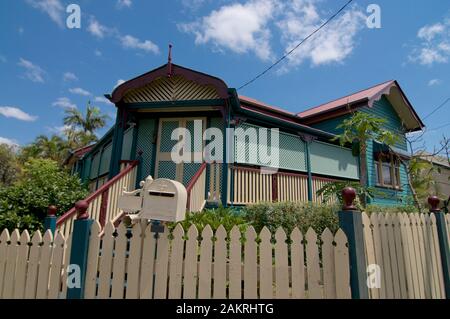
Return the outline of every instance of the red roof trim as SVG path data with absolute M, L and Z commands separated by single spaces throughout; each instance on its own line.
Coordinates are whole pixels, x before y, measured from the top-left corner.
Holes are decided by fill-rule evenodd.
M 347 105 L 356 103 L 361 102 L 365 100 L 369 100 L 382 91 L 396 82 L 394 80 L 390 80 L 373 86 L 369 88 L 344 96 L 312 108 L 300 112 L 296 114 L 303 119 L 330 111 Z
M 172 76 L 181 75 L 187 79 L 202 85 L 211 85 L 215 87 L 219 96 L 222 98 L 228 98 L 228 87 L 224 81 L 218 78 L 193 70 L 173 64 L 172 65 Z M 128 90 L 139 88 L 148 84 L 160 77 L 167 77 L 167 63 L 165 65 L 125 82 L 116 88 L 112 93 L 111 102 L 116 103 L 120 102 Z

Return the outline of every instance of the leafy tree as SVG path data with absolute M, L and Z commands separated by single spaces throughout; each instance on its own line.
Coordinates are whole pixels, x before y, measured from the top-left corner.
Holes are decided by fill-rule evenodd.
M 15 180 L 20 170 L 19 165 L 17 159 L 16 152 L 13 147 L 5 144 L 0 144 L 0 186 L 10 186 Z
M 60 168 L 56 162 L 48 159 L 31 159 L 24 164 L 23 173 L 19 182 L 9 187 L 0 189 L 0 229 L 6 228 L 11 229 L 16 228 L 34 230 L 40 227 L 47 213 L 47 209 L 49 205 L 57 205 L 59 214 L 64 213 L 72 207 L 76 201 L 86 197 L 88 193 L 85 186 L 81 182 L 79 178 L 71 175 Z
M 338 129 L 342 129 L 342 133 L 336 136 L 335 140 L 339 140 L 341 145 L 345 145 L 351 143 L 358 146 L 360 161 L 360 183 L 362 187 L 367 187 L 367 146 L 370 140 L 374 140 L 385 145 L 390 146 L 394 145 L 397 140 L 397 136 L 392 132 L 384 129 L 383 127 L 386 122 L 386 120 L 364 112 L 354 112 L 350 118 L 344 120 L 341 124 L 337 126 Z M 363 204 L 365 204 L 365 200 L 363 198 Z
M 95 135 L 95 131 L 102 128 L 106 125 L 106 121 L 110 118 L 106 115 L 101 113 L 100 108 L 88 104 L 86 111 L 84 115 L 78 109 L 74 108 L 69 108 L 65 110 L 64 124 L 76 129 L 80 129 L 86 134 Z
M 22 160 L 22 162 L 26 162 L 29 158 L 40 158 L 49 159 L 55 161 L 61 165 L 68 153 L 69 149 L 69 145 L 65 139 L 57 135 L 53 135 L 50 137 L 43 135 L 41 135 L 36 138 L 34 142 L 22 148 L 20 157 Z

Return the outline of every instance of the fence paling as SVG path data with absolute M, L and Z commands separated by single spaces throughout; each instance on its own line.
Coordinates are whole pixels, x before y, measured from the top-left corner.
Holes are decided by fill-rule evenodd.
M 366 251 L 368 263 L 374 262 L 382 267 L 380 298 L 424 298 L 439 299 L 445 297 L 439 242 L 437 234 L 436 218 L 434 214 L 427 215 L 421 214 L 408 214 L 404 213 L 394 215 L 373 213 L 369 219 L 363 212 L 363 222 Z M 375 290 L 371 288 L 371 298 L 377 298 Z M 377 227 L 381 228 L 378 236 Z M 382 252 L 378 251 L 380 246 Z
M 61 291 L 63 280 L 63 271 L 67 264 L 64 261 L 64 255 L 68 248 L 67 243 L 62 234 L 57 232 L 55 237 L 53 238 L 51 231 L 47 231 L 42 237 L 40 231 L 36 231 L 31 240 L 28 231 L 23 231 L 21 235 L 16 228 L 10 236 L 8 231 L 4 230 L 0 236 L 0 299 L 56 299 L 61 297 Z
M 346 238 L 342 231 L 334 237 L 327 229 L 322 236 L 322 249 L 329 255 L 322 260 L 328 269 L 321 272 L 317 236 L 311 228 L 308 232 L 307 257 L 306 262 L 309 268 L 305 271 L 303 256 L 304 245 L 301 232 L 297 229 L 292 232 L 290 245 L 286 243 L 287 237 L 283 229 L 278 229 L 274 236 L 265 228 L 259 235 L 261 242 L 256 241 L 258 235 L 251 226 L 243 235 L 244 243 L 240 242 L 241 234 L 236 226 L 228 236 L 222 225 L 214 234 L 210 226 L 204 227 L 200 243 L 196 226 L 189 227 L 186 240 L 182 228 L 179 224 L 172 233 L 173 239 L 169 240 L 167 228 L 156 240 L 148 225 L 136 225 L 132 230 L 131 239 L 127 238 L 125 227 L 120 225 L 116 230 L 112 223 L 108 223 L 103 237 L 99 239 L 100 225 L 93 223 L 90 241 L 92 245 L 90 250 L 86 277 L 85 298 L 228 298 L 304 298 L 305 294 L 310 298 L 349 298 L 349 279 L 348 250 L 346 246 Z M 99 257 L 100 240 L 102 249 Z M 336 248 L 331 244 L 336 240 Z M 305 273 L 309 275 L 305 281 Z

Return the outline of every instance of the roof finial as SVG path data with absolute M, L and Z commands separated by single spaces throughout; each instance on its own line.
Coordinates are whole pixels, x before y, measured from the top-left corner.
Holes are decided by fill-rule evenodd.
M 168 72 L 167 76 L 170 77 L 173 75 L 172 64 L 172 44 L 169 44 L 169 48 L 168 61 Z

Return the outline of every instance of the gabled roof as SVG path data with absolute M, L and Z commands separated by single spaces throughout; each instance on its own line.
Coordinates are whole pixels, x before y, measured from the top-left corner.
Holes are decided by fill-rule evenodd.
M 123 83 L 114 89 L 112 96 L 106 96 L 112 102 L 116 104 L 121 101 L 124 96 L 129 90 L 141 88 L 159 78 L 163 77 L 167 77 L 180 75 L 187 79 L 202 85 L 210 85 L 214 86 L 218 94 L 222 98 L 228 98 L 228 88 L 224 81 L 216 77 L 200 72 L 171 63 L 166 63 L 164 65 Z
M 306 110 L 298 113 L 297 115 L 302 118 L 306 118 L 320 114 L 324 112 L 330 111 L 345 105 L 352 104 L 359 102 L 368 101 L 373 100 L 376 96 L 380 95 L 380 92 L 384 92 L 388 88 L 395 82 L 391 80 L 361 91 L 351 94 L 329 102 L 320 105 Z
M 352 109 L 365 106 L 373 107 L 373 103 L 381 99 L 384 94 L 390 102 L 400 118 L 409 132 L 420 130 L 425 126 L 407 98 L 397 81 L 391 80 L 358 92 L 303 111 L 297 114 L 306 124 L 317 123 L 325 119 L 336 117 L 345 114 L 350 113 Z

